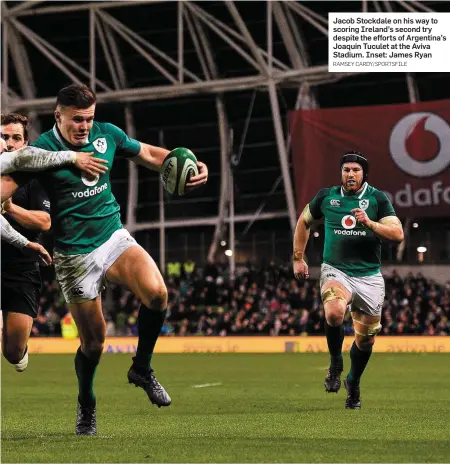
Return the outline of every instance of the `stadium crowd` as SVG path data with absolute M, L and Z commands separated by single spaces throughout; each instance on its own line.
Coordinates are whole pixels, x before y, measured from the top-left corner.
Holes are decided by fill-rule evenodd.
M 211 265 L 202 270 L 191 267 L 187 273 L 183 269 L 179 276 L 169 275 L 166 280 L 169 294 L 168 316 L 162 330 L 162 334 L 168 336 L 196 335 L 200 336 L 253 335 L 286 335 L 323 334 L 324 313 L 317 280 L 311 279 L 304 282 L 294 280 L 290 264 L 276 266 L 273 262 L 257 269 L 249 263 L 234 279 L 220 266 Z M 423 334 L 428 335 L 450 335 L 450 281 L 441 286 L 419 273 L 402 279 L 396 271 L 386 277 L 386 295 L 383 309 L 382 334 L 391 335 Z M 137 318 L 139 302 L 129 291 L 116 287 L 107 291 L 104 300 L 104 311 L 107 324 L 107 336 L 137 336 Z M 67 308 L 56 281 L 45 282 L 38 316 L 33 325 L 32 336 L 61 336 L 61 320 L 67 315 Z M 345 324 L 346 335 L 353 334 L 351 316 L 347 312 Z

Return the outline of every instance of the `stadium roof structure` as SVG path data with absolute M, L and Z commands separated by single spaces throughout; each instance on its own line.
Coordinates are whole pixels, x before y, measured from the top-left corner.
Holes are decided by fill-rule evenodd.
M 115 194 L 124 211 L 127 228 L 132 232 L 159 230 L 160 254 L 164 263 L 165 244 L 164 233 L 167 228 L 214 226 L 209 254 L 212 259 L 228 222 L 233 244 L 235 224 L 245 224 L 244 234 L 257 219 L 286 220 L 287 230 L 295 228 L 296 213 L 289 158 L 288 111 L 297 108 L 364 105 L 443 98 L 445 75 L 426 73 L 416 76 L 401 74 L 365 74 L 328 72 L 328 11 L 446 11 L 445 2 L 387 1 L 337 2 L 257 1 L 253 2 L 217 1 L 206 2 L 141 0 L 131 1 L 2 1 L 2 111 L 26 112 L 32 120 L 36 133 L 51 127 L 56 91 L 71 82 L 88 83 L 96 90 L 98 99 L 97 119 L 110 121 L 124 128 L 131 136 L 150 143 L 171 146 L 189 146 L 210 168 L 210 182 L 200 191 L 182 200 L 172 199 L 164 205 L 162 187 L 144 170 L 118 161 L 112 176 Z

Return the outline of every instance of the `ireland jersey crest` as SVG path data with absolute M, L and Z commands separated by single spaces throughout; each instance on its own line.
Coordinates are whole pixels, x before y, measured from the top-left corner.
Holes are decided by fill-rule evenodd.
M 369 204 L 369 200 L 368 199 L 364 199 L 359 201 L 359 205 L 362 210 L 366 210 L 368 208 Z
M 107 143 L 105 138 L 97 138 L 93 143 L 93 145 L 98 152 L 102 154 L 103 154 L 106 152 L 107 148 Z

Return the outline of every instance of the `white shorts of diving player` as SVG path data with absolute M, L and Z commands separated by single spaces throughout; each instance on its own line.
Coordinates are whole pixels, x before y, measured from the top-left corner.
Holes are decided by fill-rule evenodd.
M 332 280 L 341 283 L 352 295 L 352 300 L 349 306 L 351 311 L 358 310 L 373 316 L 380 316 L 385 294 L 385 285 L 381 272 L 373 275 L 360 277 L 352 277 L 330 265 L 326 264 L 322 264 L 321 268 L 320 285 L 321 289 L 325 282 Z
M 108 270 L 124 251 L 137 243 L 127 230 L 123 229 L 119 229 L 113 233 L 111 237 L 103 244 L 98 248 L 89 253 L 74 255 L 65 255 L 58 253 L 54 253 L 54 260 L 56 275 L 64 296 L 67 303 L 82 303 L 96 298 L 106 286 L 106 274 Z

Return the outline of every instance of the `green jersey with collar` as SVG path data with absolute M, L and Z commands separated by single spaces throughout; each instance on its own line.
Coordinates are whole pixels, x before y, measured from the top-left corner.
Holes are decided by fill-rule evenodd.
M 55 238 L 55 251 L 67 255 L 88 253 L 96 249 L 108 240 L 115 231 L 122 228 L 120 217 L 120 208 L 111 190 L 110 173 L 115 156 L 135 157 L 140 153 L 140 143 L 136 140 L 129 138 L 123 130 L 111 124 L 94 122 L 87 141 L 83 146 L 73 146 L 63 138 L 56 125 L 49 131 L 41 135 L 32 145 L 48 150 L 55 151 L 69 150 L 88 152 L 94 152 L 94 156 L 108 160 L 108 171 L 100 176 L 91 177 L 72 166 L 34 173 L 32 177 L 38 178 L 49 196 L 52 206 L 52 226 Z
M 323 262 L 333 266 L 351 276 L 369 276 L 379 272 L 381 263 L 381 239 L 372 231 L 357 223 L 351 211 L 356 208 L 364 209 L 371 220 L 378 221 L 387 216 L 396 216 L 394 209 L 388 198 L 384 193 L 365 183 L 360 191 L 355 193 L 347 192 L 340 186 L 322 189 L 309 204 L 311 215 L 315 220 L 324 217 L 325 237 Z

